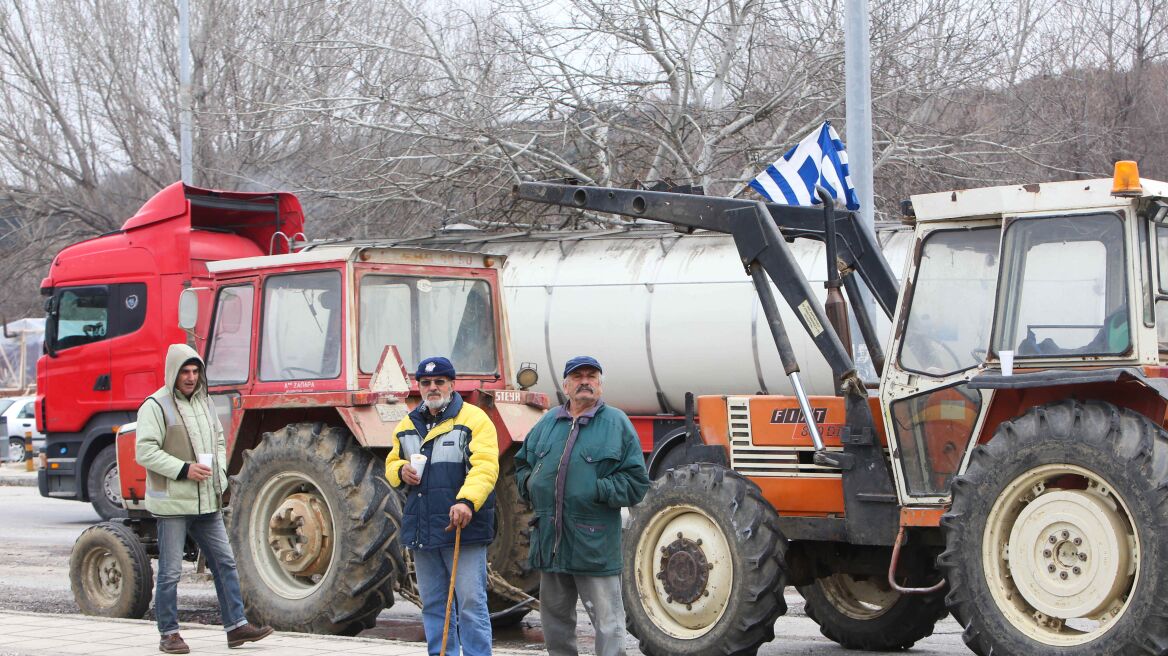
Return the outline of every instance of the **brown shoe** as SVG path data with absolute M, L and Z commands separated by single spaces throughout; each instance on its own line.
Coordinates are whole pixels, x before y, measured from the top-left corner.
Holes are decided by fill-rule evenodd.
M 168 635 L 162 636 L 159 645 L 159 651 L 170 654 L 187 654 L 191 651 L 179 633 L 174 633 Z
M 258 641 L 272 634 L 273 628 L 266 626 L 255 626 L 251 624 L 246 624 L 227 632 L 228 646 L 232 648 L 238 647 L 247 642 L 253 642 Z

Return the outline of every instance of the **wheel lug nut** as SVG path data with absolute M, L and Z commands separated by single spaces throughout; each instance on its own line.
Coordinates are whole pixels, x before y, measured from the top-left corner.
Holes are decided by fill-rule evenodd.
M 677 534 L 677 538 L 679 539 L 683 539 L 683 534 L 682 532 L 678 532 Z
M 1077 537 L 1073 539 L 1073 543 L 1077 546 L 1081 545 L 1082 543 L 1082 539 L 1078 537 Z
M 1080 561 L 1086 561 L 1087 559 L 1087 554 L 1084 552 L 1078 553 L 1078 557 Z
M 703 543 L 702 544 L 702 539 L 698 538 L 695 543 L 697 546 L 701 546 Z
M 1055 572 L 1055 565 L 1051 564 L 1050 563 L 1047 567 L 1048 572 L 1052 573 Z
M 1070 536 L 1069 531 L 1065 530 L 1064 529 L 1061 533 L 1062 538 L 1065 539 L 1069 539 Z
M 1076 566 L 1072 568 L 1072 570 L 1075 575 L 1080 575 L 1081 571 L 1080 567 Z
M 1059 573 L 1059 575 L 1060 579 L 1065 580 L 1069 577 L 1068 576 L 1067 572 L 1064 571 Z
M 1049 542 L 1054 545 L 1058 541 L 1056 536 L 1052 534 L 1052 535 L 1049 536 Z
M 1051 550 L 1047 549 L 1046 548 L 1043 552 L 1043 556 L 1046 558 L 1051 558 L 1052 554 Z

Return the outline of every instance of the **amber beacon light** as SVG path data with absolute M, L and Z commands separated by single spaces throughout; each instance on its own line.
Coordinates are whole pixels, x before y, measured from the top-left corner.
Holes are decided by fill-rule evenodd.
M 1142 187 L 1140 181 L 1137 162 L 1128 160 L 1116 161 L 1114 168 L 1113 183 L 1111 192 L 1112 196 L 1138 196 L 1142 194 Z

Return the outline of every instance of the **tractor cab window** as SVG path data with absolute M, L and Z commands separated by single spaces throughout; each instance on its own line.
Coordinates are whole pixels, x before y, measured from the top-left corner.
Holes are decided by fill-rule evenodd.
M 900 364 L 903 369 L 935 376 L 947 375 L 981 364 L 986 353 L 992 316 L 1000 231 L 997 227 L 988 228 L 934 231 L 923 241 L 900 351 Z
M 1036 358 L 1093 355 L 1117 355 L 1129 351 L 1131 346 L 1123 221 L 1115 214 L 1017 219 L 1008 225 L 1004 235 L 1003 264 L 995 324 L 994 350 L 1014 350 L 1016 358 Z
M 1159 276 L 1155 305 L 1158 342 L 1160 351 L 1168 351 L 1168 225 L 1156 224 L 1155 230 L 1156 248 Z
M 213 321 L 207 360 L 207 376 L 210 384 L 214 385 L 246 382 L 249 377 L 252 350 L 252 325 L 254 290 L 252 285 L 223 287 L 218 293 Z
M 458 373 L 493 374 L 498 370 L 494 316 L 489 283 L 480 279 L 443 279 L 369 274 L 363 277 L 360 284 L 359 361 L 361 372 L 370 373 L 375 370 L 385 346 L 395 344 L 408 369 L 422 358 L 439 355 L 449 357 Z
M 335 378 L 340 375 L 343 334 L 340 271 L 318 271 L 269 277 L 264 283 L 260 362 L 260 380 L 279 381 Z

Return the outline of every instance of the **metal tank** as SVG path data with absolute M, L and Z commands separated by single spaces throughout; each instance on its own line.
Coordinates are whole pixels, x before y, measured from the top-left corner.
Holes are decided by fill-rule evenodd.
M 556 396 L 564 362 L 574 355 L 591 354 L 605 366 L 604 399 L 631 414 L 682 413 L 685 393 L 708 394 L 792 393 L 749 277 L 744 272 L 731 236 L 715 233 L 679 234 L 660 224 L 646 224 L 607 232 L 561 232 L 497 236 L 460 228 L 448 228 L 440 239 L 448 245 L 506 256 L 503 278 L 514 364 L 534 363 L 541 377 L 535 389 Z M 835 394 L 830 369 L 788 307 L 780 303 L 808 394 Z M 820 243 L 802 239 L 791 247 L 813 289 L 824 299 L 825 249 Z M 890 227 L 877 230 L 885 254 L 894 272 L 901 276 L 913 234 L 906 228 Z M 878 309 L 875 314 L 877 332 L 887 341 L 891 323 Z M 856 361 L 863 367 L 867 351 L 860 346 Z

